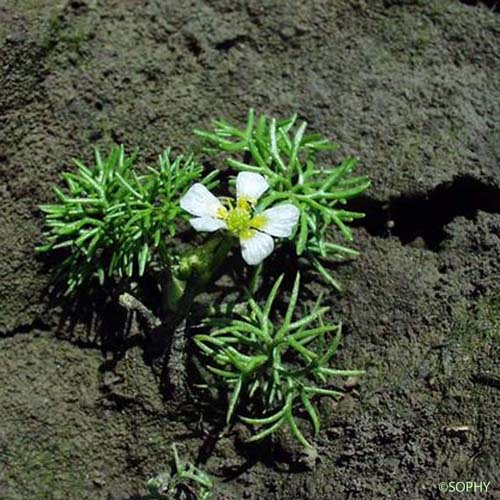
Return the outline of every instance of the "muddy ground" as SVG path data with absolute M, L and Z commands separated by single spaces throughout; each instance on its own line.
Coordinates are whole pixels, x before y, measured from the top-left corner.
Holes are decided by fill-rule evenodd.
M 171 442 L 177 442 L 183 455 L 197 461 L 218 480 L 218 498 L 244 499 L 440 498 L 438 484 L 443 481 L 492 481 L 484 498 L 500 498 L 500 16 L 493 3 L 451 0 L 176 1 L 162 0 L 3 0 L 0 4 L 0 253 L 0 499 L 133 499 L 146 495 L 145 482 L 169 461 Z M 369 214 L 355 229 L 359 259 L 336 270 L 346 289 L 342 295 L 328 291 L 328 300 L 346 323 L 346 336 L 337 361 L 340 367 L 367 369 L 367 373 L 339 404 L 322 403 L 323 429 L 316 443 L 321 459 L 309 472 L 282 445 L 247 450 L 232 433 L 207 451 L 207 425 L 196 407 L 183 411 L 163 399 L 140 340 L 102 343 L 97 330 L 111 313 L 102 303 L 95 308 L 92 321 L 78 308 L 68 317 L 46 300 L 49 274 L 32 250 L 41 238 L 42 218 L 37 206 L 52 199 L 50 189 L 75 156 L 90 159 L 94 145 L 105 149 L 115 142 L 141 151 L 141 162 L 151 161 L 169 144 L 182 151 L 197 144 L 190 131 L 218 116 L 242 123 L 249 106 L 278 117 L 297 112 L 312 128 L 343 144 L 343 151 L 362 157 L 361 171 L 374 181 L 368 194 L 353 204 Z M 315 292 L 321 285 L 312 277 L 307 286 Z

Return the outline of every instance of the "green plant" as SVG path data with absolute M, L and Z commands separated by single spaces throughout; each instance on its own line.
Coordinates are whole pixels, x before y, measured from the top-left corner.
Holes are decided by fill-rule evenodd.
M 205 175 L 202 168 L 191 155 L 173 157 L 169 148 L 160 156 L 156 167 L 138 165 L 137 155 L 126 155 L 123 147 L 115 147 L 105 159 L 96 150 L 94 166 L 75 160 L 76 170 L 63 174 L 64 188 L 54 188 L 57 202 L 40 206 L 45 215 L 45 243 L 38 247 L 39 253 L 61 251 L 62 258 L 57 267 L 56 276 L 70 294 L 92 283 L 119 285 L 120 305 L 143 316 L 151 329 L 163 324 L 176 340 L 185 333 L 186 319 L 197 296 L 212 284 L 230 252 L 239 246 L 243 260 L 250 266 L 259 266 L 283 239 L 291 239 L 294 257 L 300 257 L 336 289 L 341 287 L 328 268 L 328 262 L 358 254 L 355 250 L 339 244 L 332 237 L 330 229 L 337 227 L 347 240 L 353 239 L 348 223 L 364 214 L 344 209 L 344 203 L 366 190 L 370 181 L 364 176 L 350 176 L 358 160 L 349 156 L 333 169 L 321 166 L 318 161 L 319 152 L 338 150 L 338 146 L 316 134 L 306 135 L 306 122 L 298 125 L 296 116 L 280 121 L 261 116 L 257 119 L 251 108 L 243 131 L 224 121 L 217 121 L 213 132 L 194 131 L 208 143 L 208 152 L 225 155 L 230 188 L 216 196 L 209 191 L 218 186 L 217 168 Z M 323 322 L 327 309 L 321 305 L 321 298 L 301 319 L 297 319 L 300 279 L 297 275 L 283 323 L 272 322 L 271 314 L 283 277 L 277 280 L 263 307 L 258 304 L 256 279 L 248 290 L 248 310 L 238 317 L 206 318 L 206 325 L 215 329 L 209 334 L 195 336 L 196 344 L 212 361 L 211 370 L 224 381 L 231 394 L 227 416 L 228 423 L 237 409 L 245 411 L 243 401 L 252 415 L 241 420 L 261 428 L 251 439 L 259 440 L 287 424 L 301 444 L 310 446 L 296 422 L 297 412 L 304 411 L 309 417 L 316 433 L 319 429 L 319 417 L 312 400 L 317 396 L 338 396 L 340 392 L 328 386 L 330 378 L 362 373 L 356 370 L 338 370 L 328 366 L 340 342 L 341 325 Z M 148 298 L 148 288 L 140 278 L 146 274 L 161 295 L 148 307 L 136 297 Z M 210 234 L 203 240 L 188 237 L 186 221 L 196 230 Z
M 178 156 L 173 162 L 169 148 L 159 158 L 157 168 L 147 167 L 145 174 L 139 174 L 135 167 L 136 155 L 126 156 L 123 147 L 113 149 L 107 158 L 103 159 L 97 150 L 95 154 L 95 166 L 91 168 L 75 159 L 76 172 L 67 172 L 62 175 L 66 185 L 66 192 L 55 186 L 54 191 L 60 203 L 43 205 L 39 208 L 46 213 L 45 244 L 37 248 L 40 253 L 66 248 L 72 251 L 57 267 L 57 277 L 66 283 L 68 293 L 88 283 L 95 276 L 102 285 L 107 277 L 131 277 L 135 274 L 140 276 L 155 259 L 161 259 L 166 266 L 170 263 L 173 247 L 167 243 L 165 236 L 175 237 L 179 221 L 185 216 L 178 201 L 195 179 L 200 179 L 203 169 L 191 157 Z M 211 187 L 216 185 L 215 178 L 217 170 L 200 181 Z
M 320 430 L 320 419 L 312 400 L 316 396 L 340 396 L 341 392 L 324 386 L 332 377 L 361 375 L 364 371 L 335 369 L 328 366 L 341 340 L 341 324 L 324 323 L 323 316 L 330 308 L 321 306 L 321 296 L 311 310 L 299 316 L 296 312 L 301 275 L 297 274 L 284 319 L 278 326 L 274 325 L 270 316 L 284 275 L 278 277 L 262 308 L 249 293 L 247 311 L 238 313 L 235 318 L 208 318 L 205 323 L 207 327 L 214 328 L 209 335 L 201 334 L 195 336 L 195 341 L 211 362 L 208 369 L 223 381 L 231 393 L 227 413 L 227 423 L 231 420 L 242 398 L 251 399 L 254 407 L 264 416 L 258 417 L 240 417 L 244 422 L 264 428 L 248 440 L 253 441 L 264 438 L 286 424 L 295 438 L 305 446 L 311 446 L 299 428 L 294 417 L 298 407 L 302 408 L 310 418 L 315 434 Z
M 180 460 L 175 443 L 172 447 L 174 462 L 172 471 L 159 474 L 147 482 L 147 486 L 150 493 L 150 500 L 175 500 L 187 497 L 182 494 L 186 491 L 190 493 L 190 498 L 194 497 L 198 500 L 210 500 L 213 496 L 214 483 L 207 473 L 187 461 Z
M 307 122 L 297 126 L 297 114 L 281 122 L 262 115 L 256 120 L 254 109 L 249 109 L 246 126 L 243 130 L 222 120 L 214 121 L 214 131 L 195 130 L 196 134 L 208 143 L 207 153 L 226 153 L 226 163 L 236 171 L 254 172 L 263 175 L 268 180 L 271 189 L 260 205 L 262 209 L 282 200 L 291 202 L 300 209 L 300 219 L 295 240 L 296 254 L 306 256 L 326 281 L 340 290 L 340 284 L 325 267 L 324 262 L 334 261 L 344 257 L 357 255 L 357 251 L 329 240 L 328 232 L 332 223 L 336 225 L 347 240 L 352 242 L 353 236 L 347 224 L 353 220 L 364 217 L 363 213 L 346 210 L 341 207 L 350 199 L 359 195 L 369 187 L 371 181 L 365 176 L 350 177 L 358 162 L 357 158 L 347 157 L 338 166 L 331 168 L 318 166 L 317 155 L 321 152 L 338 150 L 339 146 L 316 134 L 306 135 Z

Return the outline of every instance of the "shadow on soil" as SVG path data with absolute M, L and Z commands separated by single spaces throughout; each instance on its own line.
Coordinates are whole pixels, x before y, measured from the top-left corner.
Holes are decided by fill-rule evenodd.
M 500 189 L 486 184 L 469 176 L 457 177 L 450 182 L 439 185 L 429 193 L 411 195 L 406 194 L 386 201 L 378 201 L 367 196 L 363 196 L 351 202 L 352 209 L 366 213 L 366 217 L 352 224 L 356 226 L 363 227 L 373 236 L 384 237 L 394 236 L 399 238 L 404 245 L 409 244 L 419 237 L 423 239 L 428 250 L 439 252 L 441 244 L 445 238 L 445 226 L 458 216 L 463 216 L 473 221 L 478 211 L 500 214 Z

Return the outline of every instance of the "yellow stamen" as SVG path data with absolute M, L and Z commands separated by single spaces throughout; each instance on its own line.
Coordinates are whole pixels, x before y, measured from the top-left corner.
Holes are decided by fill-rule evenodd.
M 228 211 L 224 206 L 220 206 L 217 210 L 216 213 L 216 217 L 223 220 L 226 220 L 228 216 Z
M 261 230 L 264 228 L 267 221 L 265 216 L 262 214 L 257 214 L 251 219 L 250 224 L 251 227 L 257 229 Z
M 250 200 L 246 198 L 240 197 L 242 198 L 238 198 L 237 203 L 237 208 L 238 208 L 249 211 L 251 210 L 251 205 L 252 205 Z
M 246 229 L 245 229 L 239 233 L 239 238 L 244 240 L 252 238 L 256 231 L 252 229 L 248 228 Z

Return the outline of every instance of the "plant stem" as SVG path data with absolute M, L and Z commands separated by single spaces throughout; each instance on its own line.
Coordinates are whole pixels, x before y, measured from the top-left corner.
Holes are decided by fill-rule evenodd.
M 169 311 L 175 313 L 177 323 L 186 317 L 196 296 L 207 288 L 213 280 L 225 259 L 229 251 L 233 247 L 235 240 L 231 234 L 227 233 L 213 236 L 200 246 L 187 252 L 181 256 L 177 264 L 170 269 L 168 281 L 166 288 L 166 304 Z

